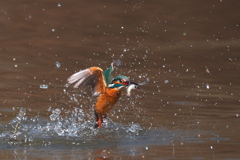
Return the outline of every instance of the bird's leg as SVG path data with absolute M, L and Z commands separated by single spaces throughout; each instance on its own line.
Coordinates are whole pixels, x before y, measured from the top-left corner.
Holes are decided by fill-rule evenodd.
M 100 115 L 97 122 L 98 124 L 98 128 L 101 128 L 102 126 L 103 120 L 101 115 Z
M 96 121 L 95 128 L 101 128 L 102 127 L 103 119 L 102 115 L 97 113 L 98 112 L 94 111 L 95 115 L 95 116 Z

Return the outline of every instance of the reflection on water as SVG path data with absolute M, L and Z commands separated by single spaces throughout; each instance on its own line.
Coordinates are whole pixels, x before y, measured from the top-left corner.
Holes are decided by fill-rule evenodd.
M 135 159 L 239 159 L 240 132 L 239 121 L 240 88 L 239 75 L 240 66 L 239 43 L 239 1 L 216 0 L 204 1 L 199 0 L 191 1 L 158 1 L 154 0 L 142 1 L 125 0 L 121 1 L 100 1 L 94 0 L 90 2 L 74 1 L 70 0 L 57 2 L 44 0 L 38 1 L 17 0 L 17 1 L 0 1 L 0 41 L 0 71 L 1 75 L 0 88 L 0 154 L 2 159 Z M 98 66 L 104 69 L 113 61 L 120 58 L 121 64 L 114 70 L 114 75 L 127 75 L 135 82 L 149 81 L 148 85 L 143 85 L 140 90 L 134 90 L 130 98 L 123 96 L 118 102 L 109 115 L 104 127 L 99 130 L 93 128 L 94 117 L 93 112 L 93 106 L 96 100 L 91 95 L 89 88 L 74 89 L 66 85 L 66 79 L 76 71 L 93 66 Z

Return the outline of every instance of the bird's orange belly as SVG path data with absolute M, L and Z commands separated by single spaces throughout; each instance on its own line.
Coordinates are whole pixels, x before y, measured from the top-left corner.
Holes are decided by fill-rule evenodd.
M 100 95 L 98 98 L 97 102 L 95 106 L 95 111 L 99 114 L 105 114 L 109 112 L 112 108 L 114 105 L 118 100 L 120 96 L 120 95 L 115 96 L 105 95 Z

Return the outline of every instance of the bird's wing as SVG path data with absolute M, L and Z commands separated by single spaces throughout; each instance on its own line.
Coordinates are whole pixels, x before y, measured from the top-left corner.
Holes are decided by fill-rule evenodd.
M 113 79 L 112 74 L 111 74 L 114 69 L 115 68 L 121 65 L 121 61 L 118 59 L 116 60 L 114 60 L 111 64 L 104 72 L 105 81 L 108 87 L 109 85 L 110 84 L 111 84 Z
M 80 71 L 70 76 L 67 80 L 69 84 L 71 84 L 75 83 L 74 86 L 74 88 L 76 88 L 80 86 L 89 85 L 90 85 L 93 87 L 94 91 L 94 96 L 98 96 L 99 94 L 104 93 L 106 88 L 106 84 L 102 69 L 98 67 L 91 67 L 89 68 L 84 70 L 80 70 Z
M 105 81 L 107 86 L 112 82 L 112 78 L 113 79 L 111 74 L 114 69 L 113 65 L 114 65 L 113 61 L 111 64 L 104 72 Z

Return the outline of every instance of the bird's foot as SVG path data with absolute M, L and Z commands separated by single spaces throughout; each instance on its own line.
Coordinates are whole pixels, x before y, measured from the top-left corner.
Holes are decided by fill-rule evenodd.
M 97 128 L 101 128 L 102 126 L 103 121 L 101 116 L 99 117 L 98 118 L 94 127 Z

